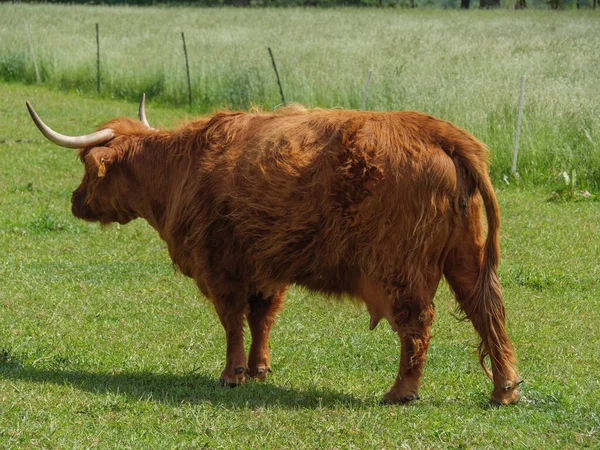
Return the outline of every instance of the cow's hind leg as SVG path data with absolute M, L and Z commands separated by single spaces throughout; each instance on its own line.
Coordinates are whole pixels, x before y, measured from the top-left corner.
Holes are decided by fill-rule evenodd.
M 418 394 L 427 351 L 430 340 L 430 330 L 434 316 L 433 297 L 441 276 L 441 269 L 433 268 L 429 273 L 431 281 L 428 288 L 418 287 L 416 282 L 409 288 L 407 284 L 397 280 L 388 284 L 384 283 L 373 282 L 363 278 L 360 283 L 360 294 L 366 304 L 371 317 L 370 329 L 375 327 L 381 318 L 386 318 L 392 327 L 398 334 L 400 341 L 400 361 L 398 373 L 393 385 L 383 398 L 385 403 L 405 403 L 419 398 Z
M 384 397 L 384 401 L 390 403 L 403 403 L 420 398 L 418 393 L 430 338 L 430 330 L 434 316 L 433 296 L 437 282 L 433 288 L 416 293 L 408 291 L 401 292 L 395 297 L 392 309 L 392 325 L 397 332 L 401 343 L 401 354 L 398 374 L 394 384 Z
M 494 387 L 491 396 L 493 401 L 502 404 L 514 403 L 519 398 L 516 388 L 520 382 L 516 370 L 516 361 L 511 343 L 505 329 L 505 310 L 502 295 L 496 273 L 491 274 L 490 280 L 486 280 L 484 288 L 477 290 L 477 282 L 482 269 L 483 249 L 479 220 L 469 222 L 466 218 L 456 237 L 455 244 L 448 254 L 444 267 L 444 274 L 464 314 L 472 323 L 481 339 L 479 350 L 481 364 L 485 371 L 490 374 L 483 360 L 488 354 L 491 360 L 492 376 Z M 480 217 L 476 213 L 472 217 Z
M 267 372 L 270 372 L 270 356 L 268 343 L 270 331 L 275 322 L 277 313 L 282 309 L 284 301 L 286 290 L 282 289 L 269 295 L 259 292 L 249 295 L 248 300 L 249 307 L 247 319 L 251 333 L 252 339 L 248 361 L 248 375 L 261 381 L 265 380 L 267 376 Z
M 229 386 L 233 387 L 245 382 L 246 364 L 246 357 L 243 338 L 244 320 L 248 306 L 245 295 L 241 295 L 237 293 L 231 293 L 228 295 L 219 296 L 212 299 L 217 313 L 226 333 L 226 365 L 220 376 L 220 381 L 223 386 Z

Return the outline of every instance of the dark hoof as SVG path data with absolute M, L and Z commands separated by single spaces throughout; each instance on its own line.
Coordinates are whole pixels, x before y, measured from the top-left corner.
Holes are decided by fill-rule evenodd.
M 245 382 L 245 375 L 248 369 L 243 366 L 239 366 L 234 369 L 234 375 L 230 375 L 229 370 L 224 370 L 221 374 L 219 381 L 222 386 L 235 387 Z
M 420 398 L 418 394 L 410 394 L 404 396 L 400 398 L 385 398 L 379 403 L 382 405 L 389 405 L 406 404 L 412 401 L 419 400 Z
M 221 386 L 235 387 L 245 382 L 245 375 L 247 370 L 244 366 L 239 366 L 234 369 L 234 376 L 230 376 L 224 372 L 221 374 L 221 378 L 219 379 Z
M 235 383 L 229 382 L 226 380 L 222 378 L 220 378 L 219 381 L 221 387 L 227 387 L 234 388 L 240 385 L 238 384 L 240 383 Z
M 258 381 L 265 381 L 267 378 L 267 374 L 272 372 L 271 368 L 270 367 L 258 366 L 259 367 L 250 368 L 247 373 L 249 377 L 250 377 Z

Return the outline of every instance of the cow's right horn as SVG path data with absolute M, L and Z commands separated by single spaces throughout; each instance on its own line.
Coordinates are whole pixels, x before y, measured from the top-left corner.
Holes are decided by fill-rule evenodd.
M 29 102 L 26 100 L 26 105 L 31 116 L 34 122 L 43 135 L 52 142 L 60 146 L 70 148 L 82 148 L 94 146 L 111 140 L 115 135 L 114 131 L 109 128 L 97 131 L 88 135 L 78 136 L 67 136 L 56 132 L 46 125 L 37 114 Z

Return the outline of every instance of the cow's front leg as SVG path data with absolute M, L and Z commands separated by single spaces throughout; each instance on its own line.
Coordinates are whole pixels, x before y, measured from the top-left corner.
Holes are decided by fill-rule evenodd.
M 241 296 L 237 294 L 230 294 L 230 295 L 218 297 L 214 300 L 215 308 L 226 333 L 226 365 L 220 376 L 220 381 L 223 386 L 237 386 L 245 381 L 245 374 L 247 369 L 243 335 L 244 320 L 247 307 L 247 302 L 245 296 Z
M 430 329 L 434 315 L 433 303 L 422 307 L 417 302 L 406 302 L 395 309 L 395 323 L 401 343 L 401 355 L 398 374 L 394 384 L 384 397 L 384 401 L 390 403 L 405 403 L 419 398 L 420 381 L 430 340 Z
M 267 377 L 267 373 L 271 370 L 270 366 L 269 337 L 270 331 L 275 322 L 277 313 L 282 309 L 285 297 L 286 287 L 269 295 L 259 292 L 252 294 L 248 297 L 249 310 L 247 318 L 252 337 L 252 341 L 248 360 L 249 362 L 248 375 L 260 381 L 264 381 Z

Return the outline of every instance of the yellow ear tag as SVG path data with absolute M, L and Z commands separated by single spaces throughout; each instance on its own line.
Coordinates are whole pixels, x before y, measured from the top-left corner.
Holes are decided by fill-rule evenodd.
M 100 178 L 105 177 L 106 173 L 106 169 L 105 160 L 104 158 L 101 158 L 101 161 L 98 170 L 98 177 Z

